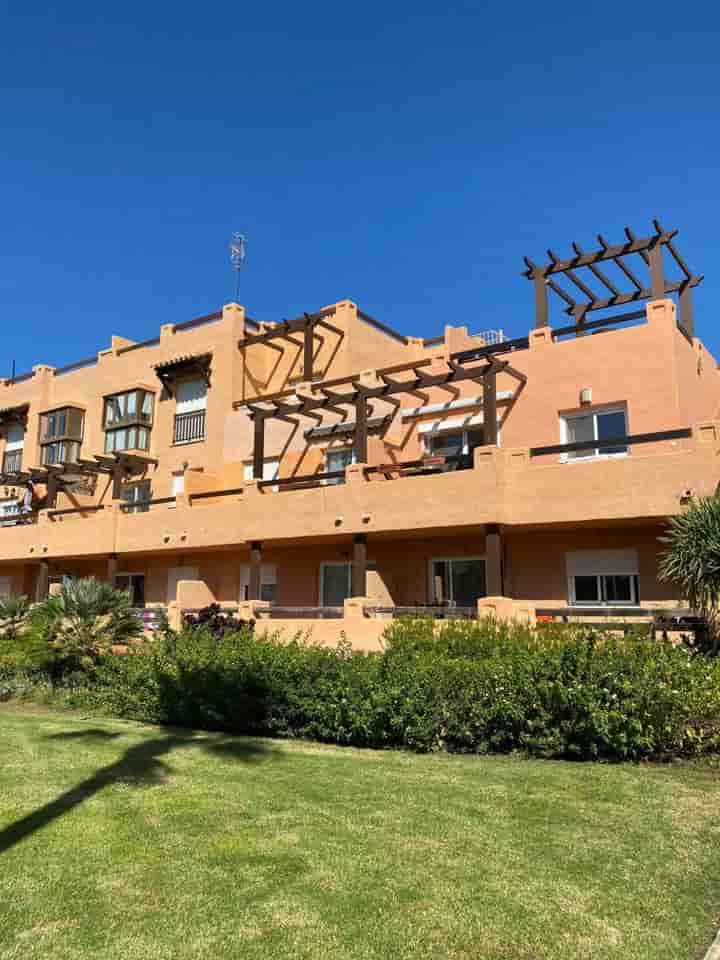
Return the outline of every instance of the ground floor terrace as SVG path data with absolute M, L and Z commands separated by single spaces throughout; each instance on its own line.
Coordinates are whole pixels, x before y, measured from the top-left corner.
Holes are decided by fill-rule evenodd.
M 310 629 L 316 641 L 335 643 L 343 630 L 356 645 L 373 648 L 390 618 L 415 612 L 440 618 L 473 618 L 487 612 L 533 620 L 553 616 L 598 620 L 638 618 L 664 608 L 677 608 L 679 599 L 673 586 L 658 581 L 663 525 L 658 519 L 628 523 L 508 527 L 495 526 L 386 535 L 378 533 L 345 535 L 302 541 L 256 541 L 233 548 L 58 558 L 0 566 L 0 594 L 22 593 L 38 600 L 67 579 L 93 575 L 130 591 L 133 603 L 150 624 L 156 609 L 166 608 L 173 622 L 179 623 L 184 613 L 214 603 L 288 632 Z

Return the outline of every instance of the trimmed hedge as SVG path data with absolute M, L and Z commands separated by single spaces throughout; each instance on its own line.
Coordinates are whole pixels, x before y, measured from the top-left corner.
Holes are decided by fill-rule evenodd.
M 448 623 L 435 632 L 432 621 L 397 622 L 388 627 L 384 654 L 364 654 L 343 643 L 335 650 L 243 631 L 219 637 L 199 628 L 168 635 L 141 652 L 101 658 L 90 674 L 55 688 L 55 697 L 70 705 L 96 708 L 111 714 L 144 721 L 260 735 L 306 738 L 345 745 L 486 753 L 518 750 L 543 757 L 618 760 L 688 756 L 717 751 L 720 746 L 720 661 L 660 642 L 603 636 L 587 629 L 548 626 L 537 630 L 482 621 Z M 19 680 L 16 659 L 5 668 L 7 695 L 21 692 L 44 678 L 38 666 L 34 678 Z M 2 689 L 3 659 L 0 654 L 0 685 Z

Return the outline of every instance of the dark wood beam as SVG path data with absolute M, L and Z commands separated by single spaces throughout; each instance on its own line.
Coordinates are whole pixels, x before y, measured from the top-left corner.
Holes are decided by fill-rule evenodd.
M 254 416 L 254 434 L 253 457 L 253 479 L 258 480 L 263 480 L 264 452 L 265 430 L 265 415 L 258 414 Z
M 364 392 L 358 392 L 355 404 L 355 423 L 354 444 L 355 458 L 358 463 L 367 463 L 368 449 L 368 427 L 367 400 Z
M 250 549 L 250 569 L 248 593 L 248 599 L 252 601 L 259 601 L 261 598 L 261 576 L 262 554 L 262 544 L 258 541 L 252 541 Z
M 497 389 L 496 380 L 497 376 L 496 372 L 487 372 L 483 378 L 483 407 L 484 441 L 485 445 L 497 445 L 498 436 L 497 425 Z
M 364 534 L 357 534 L 354 539 L 353 548 L 352 577 L 352 597 L 363 597 L 367 596 L 367 536 Z

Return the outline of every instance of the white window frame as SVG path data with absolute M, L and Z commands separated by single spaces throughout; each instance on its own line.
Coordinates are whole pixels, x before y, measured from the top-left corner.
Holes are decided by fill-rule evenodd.
M 605 572 L 596 574 L 588 573 L 576 573 L 568 575 L 568 597 L 571 605 L 581 607 L 639 607 L 639 573 L 618 572 Z M 602 580 L 607 577 L 625 577 L 629 578 L 631 589 L 631 600 L 627 601 L 603 599 L 603 589 Z M 575 590 L 575 577 L 595 577 L 597 584 L 598 600 L 577 600 Z
M 485 588 L 487 592 L 487 563 L 486 554 L 480 555 L 435 556 L 428 559 L 428 595 L 431 603 L 438 602 L 435 593 L 435 585 L 433 569 L 435 563 L 447 562 L 470 561 L 482 561 L 484 566 L 485 584 Z M 451 603 L 455 603 L 454 598 Z
M 598 429 L 597 416 L 605 414 L 623 414 L 625 421 L 625 431 L 627 435 L 628 423 L 628 412 L 626 407 L 617 405 L 605 407 L 589 407 L 586 411 L 580 410 L 569 413 L 560 414 L 560 436 L 562 445 L 571 442 L 568 438 L 568 421 L 592 417 L 594 440 L 598 441 Z M 573 457 L 564 452 L 560 457 L 560 462 L 565 463 L 586 462 L 590 460 L 609 459 L 615 459 L 627 457 L 630 449 L 614 453 L 605 453 L 599 447 L 586 452 L 578 451 Z

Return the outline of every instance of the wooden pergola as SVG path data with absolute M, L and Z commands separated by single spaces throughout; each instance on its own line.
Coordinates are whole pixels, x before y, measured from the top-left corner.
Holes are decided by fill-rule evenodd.
M 689 338 L 694 332 L 691 290 L 702 282 L 704 276 L 693 274 L 674 244 L 678 229 L 666 231 L 657 219 L 653 220 L 654 234 L 639 239 L 629 227 L 625 228 L 625 243 L 610 245 L 601 234 L 597 235 L 599 247 L 586 253 L 577 243 L 572 243 L 574 256 L 563 260 L 551 249 L 547 250 L 548 261 L 540 266 L 525 256 L 526 269 L 522 274 L 534 283 L 537 328 L 548 326 L 548 289 L 565 303 L 565 312 L 574 317 L 578 329 L 605 325 L 610 321 L 629 320 L 643 317 L 642 311 L 591 322 L 586 321 L 587 313 L 646 300 L 660 299 L 674 293 L 680 296 L 680 326 Z M 674 280 L 666 274 L 665 249 L 680 277 Z M 615 279 L 599 267 L 600 263 L 612 263 L 616 269 Z M 570 290 L 558 282 L 561 275 L 571 282 Z M 636 267 L 642 268 L 641 277 L 635 271 Z
M 63 476 L 70 474 L 77 474 L 87 477 L 105 475 L 112 477 L 112 499 L 121 499 L 122 481 L 130 477 L 144 474 L 150 465 L 157 465 L 157 459 L 126 453 L 119 453 L 108 456 L 95 456 L 93 460 L 79 458 L 75 461 L 38 468 L 32 468 L 14 473 L 0 474 L 0 484 L 17 486 L 25 484 L 29 481 L 46 487 L 46 506 L 51 508 L 56 506 L 58 492 L 68 489 L 69 483 Z
M 372 429 L 382 429 L 390 423 L 392 416 L 372 417 L 369 405 L 374 400 L 387 401 L 397 408 L 396 395 L 413 393 L 435 387 L 444 388 L 470 379 L 482 385 L 485 434 L 485 443 L 497 444 L 497 391 L 496 382 L 498 373 L 505 372 L 524 384 L 528 378 L 506 361 L 491 357 L 467 364 L 456 358 L 457 354 L 446 360 L 446 371 L 432 374 L 426 368 L 434 362 L 430 359 L 412 361 L 375 371 L 381 384 L 372 386 L 361 383 L 359 377 L 354 376 L 313 384 L 310 395 L 298 396 L 293 390 L 234 404 L 235 408 L 247 408 L 254 423 L 253 478 L 262 481 L 265 446 L 265 424 L 268 419 L 279 419 L 298 426 L 300 417 L 309 417 L 324 425 L 309 432 L 330 436 L 336 433 L 352 436 L 356 462 L 367 463 L 368 435 Z M 335 413 L 340 419 L 334 424 L 324 424 L 322 414 L 326 412 Z M 351 422 L 347 417 L 354 413 L 354 418 Z
M 334 315 L 334 309 L 330 308 L 311 314 L 306 312 L 303 316 L 273 324 L 259 333 L 250 334 L 238 341 L 238 348 L 243 349 L 262 343 L 275 351 L 282 353 L 284 349 L 276 342 L 280 340 L 293 345 L 302 351 L 304 376 L 308 381 L 312 377 L 315 341 L 323 343 L 324 339 L 318 331 L 324 329 L 342 338 L 345 334 L 340 328 L 329 322 L 328 317 Z M 259 328 L 258 321 L 249 321 Z

